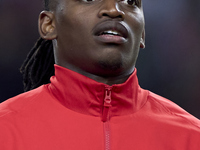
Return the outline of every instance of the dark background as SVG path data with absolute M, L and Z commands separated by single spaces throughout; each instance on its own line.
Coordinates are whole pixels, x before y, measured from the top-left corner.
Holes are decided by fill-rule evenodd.
M 178 104 L 196 117 L 200 118 L 200 38 L 200 0 L 181 0 L 177 1 L 173 0 L 143 0 L 146 20 L 146 48 L 140 51 L 140 53 L 137 64 L 138 76 L 141 87 L 149 90 L 167 98 Z M 23 92 L 22 78 L 19 69 L 21 64 L 39 36 L 37 29 L 37 22 L 38 16 L 42 9 L 42 1 L 40 0 L 29 1 L 25 0 L 0 0 L 0 101 L 3 101 L 18 94 Z

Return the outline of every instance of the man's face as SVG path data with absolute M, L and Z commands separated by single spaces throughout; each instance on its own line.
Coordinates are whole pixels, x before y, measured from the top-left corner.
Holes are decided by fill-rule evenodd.
M 140 0 L 91 0 L 58 0 L 58 4 L 54 12 L 55 18 L 55 24 L 57 32 L 57 38 L 54 42 L 55 54 L 55 59 L 57 64 L 78 72 L 85 72 L 101 76 L 112 76 L 127 75 L 131 73 L 134 69 L 140 46 L 140 41 L 144 40 L 144 18 Z

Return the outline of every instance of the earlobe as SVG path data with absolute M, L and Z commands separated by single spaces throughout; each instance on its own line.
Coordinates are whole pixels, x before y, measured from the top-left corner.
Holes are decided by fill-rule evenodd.
M 140 40 L 140 48 L 144 49 L 145 47 L 145 31 L 143 31 L 142 36 Z
M 52 12 L 46 11 L 42 11 L 39 16 L 38 25 L 40 35 L 43 39 L 50 40 L 56 39 L 57 35 L 55 24 L 54 15 Z
M 140 48 L 144 49 L 145 48 L 145 44 L 143 39 L 141 37 L 140 44 Z

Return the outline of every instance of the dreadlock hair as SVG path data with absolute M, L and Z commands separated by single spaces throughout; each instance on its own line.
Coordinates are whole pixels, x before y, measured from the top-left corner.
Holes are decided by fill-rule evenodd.
M 20 69 L 21 74 L 22 72 L 23 78 L 24 90 L 25 92 L 31 90 L 40 86 L 41 85 L 46 84 L 50 82 L 50 77 L 54 75 L 54 65 L 55 61 L 54 60 L 53 47 L 52 40 L 45 40 L 40 37 L 37 41 L 36 43 L 27 56 Z M 54 2 L 55 0 L 43 0 L 44 5 L 44 9 L 47 11 L 49 11 L 51 6 L 50 7 L 50 2 L 52 6 L 52 1 Z
M 35 45 L 31 50 L 27 56 L 25 60 L 20 69 L 21 74 L 22 72 L 23 77 L 24 91 L 28 91 L 35 88 L 39 87 L 41 85 L 46 84 L 50 82 L 50 77 L 54 75 L 54 62 L 53 45 L 51 40 L 45 40 L 41 38 L 39 38 Z

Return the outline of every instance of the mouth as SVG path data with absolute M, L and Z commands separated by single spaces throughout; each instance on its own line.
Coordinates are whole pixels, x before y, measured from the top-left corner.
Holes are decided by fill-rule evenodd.
M 122 34 L 117 31 L 113 30 L 106 30 L 108 31 L 104 31 L 99 34 L 98 35 L 98 36 L 105 35 L 115 36 L 119 36 L 123 37 Z
M 113 21 L 106 21 L 99 24 L 97 24 L 93 30 L 93 34 L 96 41 L 103 43 L 109 43 L 118 44 L 122 44 L 126 42 L 127 40 L 128 35 L 128 31 L 125 26 L 120 23 L 121 22 Z

